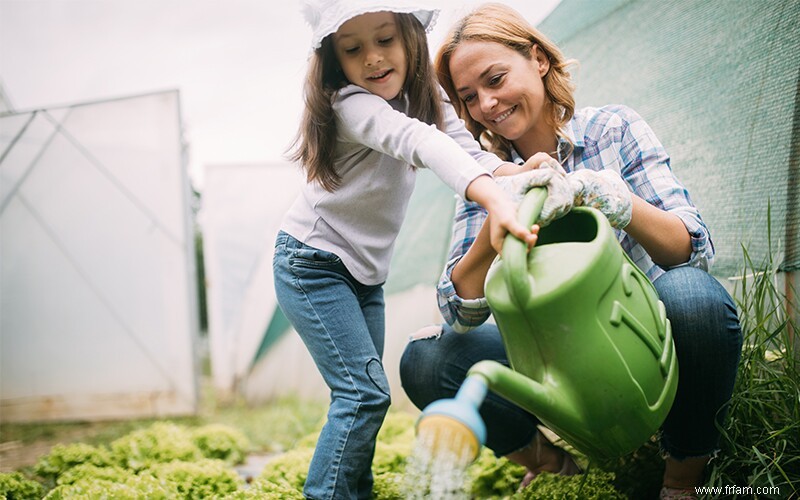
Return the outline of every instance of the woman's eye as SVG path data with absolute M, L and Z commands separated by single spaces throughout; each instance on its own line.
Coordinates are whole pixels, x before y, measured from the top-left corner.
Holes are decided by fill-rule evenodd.
M 491 86 L 495 86 L 502 82 L 503 77 L 502 73 L 498 75 L 492 76 L 489 80 L 489 85 Z
M 469 94 L 462 97 L 462 101 L 467 104 L 468 104 L 474 100 L 475 96 L 475 94 Z

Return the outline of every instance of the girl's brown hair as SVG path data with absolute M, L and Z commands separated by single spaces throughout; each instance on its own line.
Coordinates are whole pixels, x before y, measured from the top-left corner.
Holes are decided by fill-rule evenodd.
M 546 97 L 544 115 L 547 122 L 559 137 L 563 137 L 561 129 L 573 116 L 575 107 L 574 86 L 567 68 L 576 61 L 565 59 L 559 48 L 544 35 L 528 23 L 518 12 L 504 5 L 491 3 L 480 6 L 457 22 L 443 43 L 437 54 L 435 65 L 439 81 L 447 93 L 458 114 L 462 118 L 473 135 L 492 152 L 504 159 L 509 160 L 510 142 L 501 136 L 493 134 L 470 116 L 464 104 L 457 95 L 450 70 L 450 58 L 461 42 L 470 41 L 495 42 L 506 46 L 516 51 L 528 59 L 532 58 L 532 48 L 536 44 L 549 60 L 550 68 L 543 78 Z
M 340 185 L 341 177 L 335 170 L 334 162 L 337 137 L 337 123 L 332 107 L 334 95 L 340 89 L 349 84 L 335 54 L 332 36 L 328 35 L 310 59 L 304 90 L 305 107 L 297 136 L 292 144 L 289 159 L 300 163 L 305 170 L 308 182 L 317 181 L 326 190 L 333 191 Z M 443 116 L 440 93 L 431 62 L 425 29 L 413 14 L 394 13 L 399 34 L 405 50 L 408 67 L 403 92 L 408 103 L 408 115 L 426 123 L 441 127 Z

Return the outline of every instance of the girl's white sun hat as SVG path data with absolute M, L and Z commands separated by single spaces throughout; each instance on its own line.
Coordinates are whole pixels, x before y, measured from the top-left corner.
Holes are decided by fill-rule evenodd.
M 433 28 L 439 13 L 438 9 L 427 8 L 413 2 L 398 0 L 304 0 L 302 8 L 306 20 L 313 30 L 311 47 L 313 51 L 320 47 L 322 40 L 327 36 L 337 31 L 342 24 L 356 16 L 367 13 L 386 11 L 398 13 L 409 13 L 414 15 L 420 22 L 428 33 Z

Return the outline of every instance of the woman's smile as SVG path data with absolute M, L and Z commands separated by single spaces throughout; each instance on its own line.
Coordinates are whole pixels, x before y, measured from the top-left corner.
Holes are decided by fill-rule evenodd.
M 488 42 L 464 41 L 451 55 L 449 65 L 455 89 L 473 120 L 510 141 L 516 141 L 533 138 L 548 126 L 543 117 L 542 111 L 545 105 L 545 94 L 542 78 L 548 69 L 546 59 L 532 49 L 531 56 L 527 58 L 515 50 L 498 43 Z
M 516 104 L 509 109 L 504 112 L 498 116 L 494 118 L 490 119 L 490 121 L 494 123 L 496 125 L 498 125 L 505 120 L 517 109 L 517 108 Z

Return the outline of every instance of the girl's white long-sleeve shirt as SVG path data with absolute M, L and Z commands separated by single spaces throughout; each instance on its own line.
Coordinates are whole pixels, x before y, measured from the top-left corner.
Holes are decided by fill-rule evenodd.
M 334 163 L 341 180 L 340 186 L 331 193 L 316 182 L 307 183 L 283 219 L 281 229 L 307 245 L 337 254 L 356 280 L 365 285 L 385 283 L 396 238 L 404 219 L 417 174 L 409 165 L 430 169 L 447 185 L 464 199 L 467 187 L 475 178 L 493 172 L 503 162 L 498 157 L 482 150 L 448 102 L 443 103 L 444 117 L 442 130 L 404 114 L 407 104 L 404 98 L 388 101 L 354 85 L 348 85 L 334 95 L 333 110 L 336 115 L 338 138 Z M 444 100 L 447 96 L 440 90 Z

